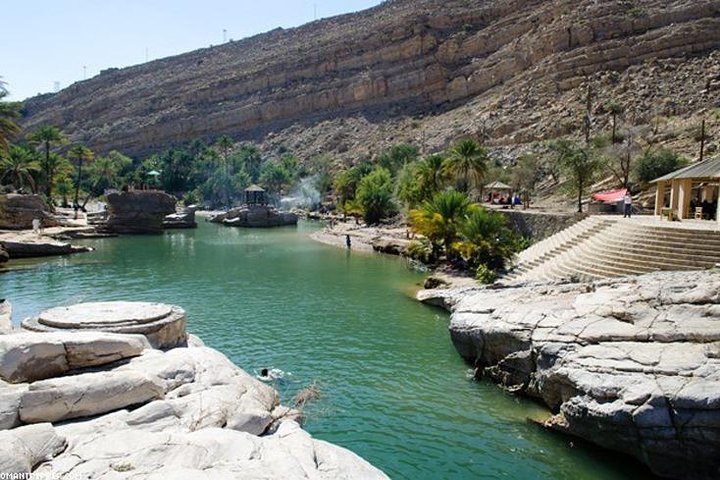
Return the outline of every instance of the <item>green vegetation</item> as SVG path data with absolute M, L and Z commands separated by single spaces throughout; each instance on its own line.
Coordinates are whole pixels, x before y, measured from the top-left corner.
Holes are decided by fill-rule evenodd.
M 592 182 L 601 164 L 595 150 L 590 145 L 582 146 L 575 142 L 570 140 L 563 139 L 550 142 L 550 149 L 555 152 L 557 161 L 561 169 L 565 174 L 568 180 L 567 184 L 570 191 L 577 195 L 577 202 L 578 212 L 582 212 L 582 199 L 587 188 Z
M 666 149 L 661 149 L 654 152 L 647 152 L 638 159 L 634 171 L 635 177 L 638 182 L 646 183 L 665 175 L 684 166 L 688 163 L 686 159 L 674 151 Z
M 21 129 L 16 121 L 20 116 L 21 103 L 17 102 L 8 102 L 3 99 L 8 95 L 4 82 L 0 81 L 0 155 L 7 153 L 10 142 L 20 133 Z

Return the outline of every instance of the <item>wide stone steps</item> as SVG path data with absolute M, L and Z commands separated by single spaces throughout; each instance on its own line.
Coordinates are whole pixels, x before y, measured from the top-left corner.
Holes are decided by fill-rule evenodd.
M 615 217 L 595 216 L 584 220 L 542 242 L 531 252 L 518 255 L 515 268 L 500 280 L 505 283 L 513 283 L 535 281 L 552 281 L 572 279 L 587 280 L 633 275 L 665 270 L 697 270 L 711 268 L 720 264 L 720 231 L 657 223 L 652 225 L 649 220 L 637 221 Z

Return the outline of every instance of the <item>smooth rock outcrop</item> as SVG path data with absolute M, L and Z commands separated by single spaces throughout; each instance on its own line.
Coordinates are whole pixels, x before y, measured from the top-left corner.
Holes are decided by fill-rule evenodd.
M 59 224 L 52 214 L 48 205 L 39 195 L 12 194 L 0 194 L 0 229 L 21 230 L 31 229 L 33 219 L 40 219 L 43 227 L 53 227 Z
M 211 222 L 232 226 L 256 228 L 261 228 L 293 225 L 297 225 L 298 217 L 295 213 L 279 211 L 272 207 L 261 205 L 244 205 L 215 216 L 210 219 Z
M 192 339 L 191 346 L 157 350 L 141 335 L 110 334 L 86 330 L 123 323 L 133 328 L 143 322 L 150 324 L 183 309 L 167 305 L 127 302 L 46 310 L 40 316 L 49 326 L 82 328 L 58 333 L 17 333 L 0 338 L 0 373 L 18 384 L 0 380 L 0 431 L 0 473 L 34 473 L 55 478 L 131 478 L 135 479 L 200 478 L 351 478 L 364 479 L 387 478 L 383 473 L 347 450 L 313 439 L 299 427 L 300 412 L 279 404 L 278 392 L 234 365 L 218 351 L 202 346 L 200 339 Z
M 145 302 L 92 302 L 64 307 L 58 307 L 44 311 L 38 317 L 28 318 L 22 322 L 22 328 L 29 331 L 44 332 L 53 332 L 71 330 L 92 330 L 115 333 L 144 335 L 154 348 L 170 348 L 187 344 L 187 335 L 185 330 L 186 318 L 185 311 L 176 306 Z
M 143 335 L 121 335 L 97 332 L 74 332 L 38 333 L 23 332 L 0 336 L 0 379 L 10 383 L 22 383 L 45 379 L 65 374 L 70 370 L 103 365 L 139 355 L 151 345 Z
M 460 354 L 475 364 L 483 375 L 515 391 L 541 399 L 556 413 L 547 426 L 581 437 L 605 447 L 632 454 L 647 464 L 658 475 L 679 478 L 718 478 L 720 474 L 720 305 L 720 271 L 662 273 L 583 284 L 539 284 L 514 288 L 454 290 L 423 293 L 424 298 L 452 308 L 451 337 Z
M 66 446 L 65 438 L 59 436 L 51 424 L 43 423 L 44 424 L 31 425 L 17 428 L 10 431 L 0 431 L 0 472 L 7 474 L 31 473 L 36 465 L 52 458 L 64 450 Z
M 151 190 L 143 191 L 136 190 L 128 192 L 117 192 L 106 194 L 107 208 L 109 215 L 107 221 L 103 229 L 108 232 L 117 233 L 146 234 L 161 233 L 163 229 L 163 222 L 166 216 L 175 213 L 176 198 L 164 192 Z

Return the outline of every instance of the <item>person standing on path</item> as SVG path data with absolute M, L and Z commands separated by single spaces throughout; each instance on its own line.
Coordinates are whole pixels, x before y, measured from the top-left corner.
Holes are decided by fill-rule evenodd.
M 622 218 L 631 218 L 632 208 L 632 196 L 631 196 L 629 191 L 625 193 L 624 200 L 623 199 L 624 205 L 624 217 Z

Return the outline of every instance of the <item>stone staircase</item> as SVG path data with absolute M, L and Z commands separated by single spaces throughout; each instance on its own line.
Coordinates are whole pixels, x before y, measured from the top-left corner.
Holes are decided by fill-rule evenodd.
M 592 216 L 532 246 L 517 256 L 515 266 L 501 281 L 506 284 L 539 281 L 552 281 L 573 279 L 590 280 L 640 274 L 663 270 L 697 270 L 711 268 L 720 263 L 720 230 L 708 228 L 709 223 L 694 225 L 676 224 L 641 218 L 626 219 L 610 216 Z

